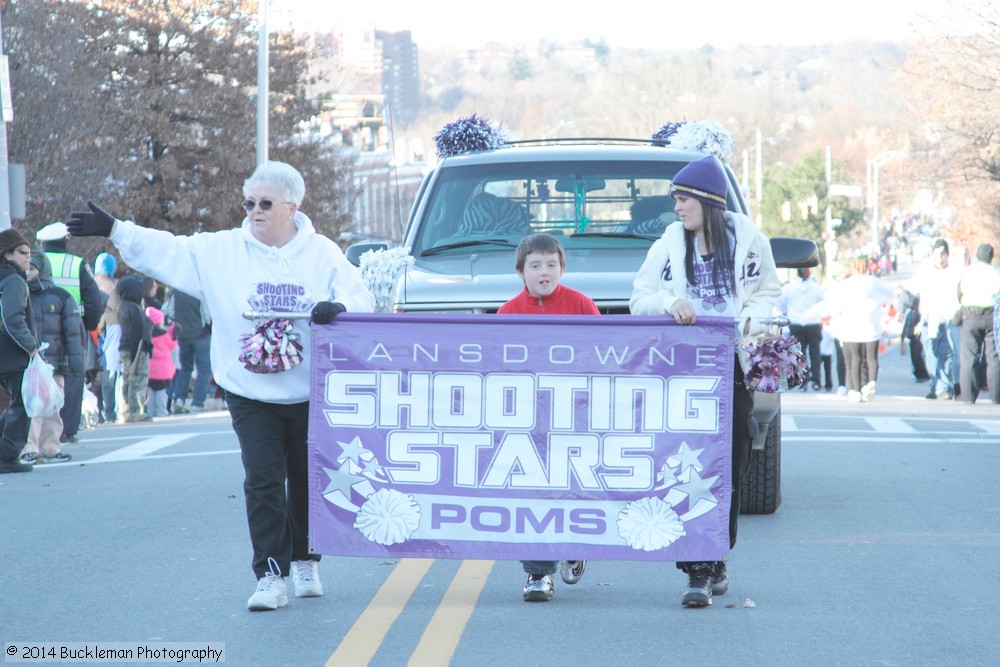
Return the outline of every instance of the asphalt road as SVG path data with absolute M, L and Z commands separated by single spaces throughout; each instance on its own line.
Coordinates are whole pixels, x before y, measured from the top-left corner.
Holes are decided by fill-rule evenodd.
M 1000 406 L 923 399 L 927 386 L 912 382 L 905 359 L 892 349 L 884 357 L 876 401 L 858 406 L 827 392 L 789 393 L 783 399 L 783 504 L 773 516 L 744 516 L 730 566 L 731 588 L 707 609 L 683 609 L 678 602 L 686 579 L 670 564 L 592 561 L 581 583 L 571 587 L 558 582 L 553 602 L 529 605 L 520 600 L 523 577 L 518 562 L 325 558 L 320 565 L 326 596 L 296 600 L 277 612 L 249 613 L 244 604 L 254 587 L 242 495 L 242 472 L 237 443 L 224 412 L 167 418 L 138 426 L 106 426 L 82 432 L 80 443 L 66 446 L 74 461 L 0 478 L 0 563 L 0 637 L 3 642 L 95 642 L 224 644 L 229 665 L 638 665 L 1000 665 L 995 636 L 1000 623 L 1000 579 L 994 573 L 1000 539 Z

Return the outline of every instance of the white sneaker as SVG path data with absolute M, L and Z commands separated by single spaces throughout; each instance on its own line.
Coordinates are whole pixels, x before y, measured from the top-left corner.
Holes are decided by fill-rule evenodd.
M 876 381 L 871 381 L 862 387 L 861 392 L 861 398 L 862 402 L 869 402 L 874 399 L 876 391 Z
M 259 580 L 255 593 L 248 599 L 247 608 L 252 611 L 274 610 L 288 604 L 287 590 L 285 578 L 268 572 Z
M 862 401 L 862 395 L 859 391 L 851 390 L 847 394 L 847 402 L 852 403 L 858 403 Z
M 846 396 L 848 392 L 847 387 L 840 385 L 837 390 L 836 394 L 838 395 L 836 396 Z
M 303 560 L 291 562 L 291 571 L 296 597 L 318 597 L 323 595 L 323 588 L 319 577 L 318 568 L 318 561 L 312 560 Z

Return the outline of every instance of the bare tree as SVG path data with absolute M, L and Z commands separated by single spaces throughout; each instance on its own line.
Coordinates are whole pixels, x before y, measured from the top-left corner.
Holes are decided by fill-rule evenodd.
M 257 44 L 254 1 L 150 0 L 140 3 L 123 0 L 96 0 L 86 3 L 51 0 L 32 0 L 8 6 L 3 19 L 15 82 L 15 114 L 26 121 L 11 128 L 11 158 L 28 164 L 32 222 L 59 219 L 92 197 L 116 214 L 178 233 L 233 227 L 243 215 L 239 205 L 242 183 L 255 166 Z M 307 177 L 307 200 L 303 206 L 323 232 L 335 238 L 348 218 L 339 188 L 349 180 L 350 162 L 338 156 L 323 142 L 309 139 L 303 132 L 316 109 L 305 91 L 312 81 L 306 67 L 310 53 L 303 41 L 286 32 L 270 35 L 270 158 L 294 163 Z
M 997 120 L 1000 107 L 1000 7 L 992 3 L 955 4 L 976 27 L 975 33 L 958 32 L 929 41 L 914 51 L 905 69 L 908 76 L 911 102 L 924 121 L 924 131 L 919 140 L 932 158 L 926 163 L 934 168 L 934 173 L 929 175 L 950 190 L 966 228 L 957 234 L 970 243 L 979 238 L 996 238 L 1000 233 L 1000 127 Z

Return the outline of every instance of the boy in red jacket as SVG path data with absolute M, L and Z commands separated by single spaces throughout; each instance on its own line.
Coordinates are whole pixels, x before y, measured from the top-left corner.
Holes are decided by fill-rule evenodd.
M 593 300 L 578 291 L 559 284 L 566 267 L 565 251 L 558 239 L 546 233 L 537 233 L 524 237 L 515 251 L 515 268 L 518 275 L 524 282 L 524 290 L 497 309 L 498 314 L 575 314 L 596 315 L 601 314 Z M 529 576 L 523 590 L 523 599 L 528 602 L 549 601 L 554 595 L 553 575 L 558 565 L 563 580 L 568 584 L 575 584 L 583 573 L 587 561 L 522 561 L 523 569 Z

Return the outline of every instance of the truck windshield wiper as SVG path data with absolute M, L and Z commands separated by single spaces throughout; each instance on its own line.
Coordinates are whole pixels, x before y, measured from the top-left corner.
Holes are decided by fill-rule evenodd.
M 420 252 L 421 257 L 437 254 L 441 252 L 453 249 L 482 245 L 493 245 L 516 249 L 517 245 L 505 239 L 500 238 L 498 239 L 472 239 L 433 247 L 425 249 Z

